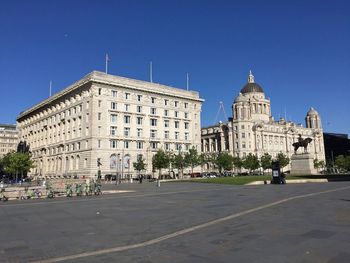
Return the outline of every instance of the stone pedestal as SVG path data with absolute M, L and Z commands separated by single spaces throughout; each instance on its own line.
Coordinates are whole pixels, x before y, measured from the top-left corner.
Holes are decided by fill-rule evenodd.
M 305 153 L 301 154 L 293 154 L 291 157 L 291 174 L 317 174 L 317 169 L 314 168 L 314 162 L 313 164 L 314 159 L 312 155 L 309 153 Z

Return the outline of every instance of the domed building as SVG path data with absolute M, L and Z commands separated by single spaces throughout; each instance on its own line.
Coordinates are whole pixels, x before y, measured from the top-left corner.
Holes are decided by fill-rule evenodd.
M 306 127 L 281 118 L 276 122 L 271 114 L 271 110 L 270 99 L 266 98 L 263 88 L 255 81 L 251 70 L 248 76 L 248 81 L 240 91 L 238 95 L 234 100 L 232 106 L 232 118 L 228 118 L 227 122 L 220 122 L 219 124 L 202 128 L 201 133 L 202 153 L 216 153 L 225 151 L 242 158 L 251 153 L 259 158 L 265 153 L 269 153 L 274 159 L 280 151 L 290 157 L 294 152 L 293 143 L 298 141 L 299 133 L 303 139 L 309 137 L 313 139 L 308 148 L 308 152 L 312 155 L 314 159 L 325 160 L 324 146 L 321 119 L 317 111 L 312 108 L 308 111 L 305 119 L 306 123 Z M 291 168 L 287 166 L 286 170 Z M 211 167 L 206 168 L 211 169 Z

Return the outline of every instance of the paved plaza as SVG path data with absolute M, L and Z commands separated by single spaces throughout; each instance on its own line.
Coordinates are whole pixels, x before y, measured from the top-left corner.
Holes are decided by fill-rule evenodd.
M 276 185 L 236 186 L 192 183 L 163 183 L 159 189 L 154 183 L 107 185 L 104 190 L 125 190 L 126 192 L 93 197 L 44 199 L 38 200 L 12 201 L 0 204 L 1 231 L 0 238 L 0 262 L 137 262 L 141 263 L 156 262 L 280 262 L 350 262 L 350 182 Z

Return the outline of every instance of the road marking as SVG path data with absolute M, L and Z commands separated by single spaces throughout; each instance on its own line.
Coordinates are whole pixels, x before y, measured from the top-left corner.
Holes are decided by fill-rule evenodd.
M 77 259 L 86 257 L 95 256 L 117 252 L 119 252 L 139 248 L 144 247 L 158 243 L 173 238 L 195 231 L 201 229 L 243 216 L 249 214 L 287 202 L 294 200 L 328 193 L 350 189 L 350 185 L 346 187 L 344 187 L 318 192 L 295 196 L 287 198 L 274 202 L 254 208 L 213 220 L 206 223 L 201 224 L 194 226 L 181 230 L 153 239 L 143 242 L 130 245 L 115 247 L 107 249 L 103 249 L 94 251 L 60 257 L 30 262 L 33 263 L 49 263 L 58 262 Z

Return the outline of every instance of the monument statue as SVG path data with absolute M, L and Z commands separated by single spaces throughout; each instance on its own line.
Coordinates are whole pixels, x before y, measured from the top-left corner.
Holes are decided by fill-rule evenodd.
M 301 133 L 300 135 L 299 133 L 298 142 L 293 143 L 292 145 L 294 148 L 294 153 L 296 154 L 299 147 L 304 147 L 304 153 L 307 153 L 307 148 L 308 144 L 312 141 L 312 138 L 308 137 L 309 138 L 304 139 L 301 137 Z

